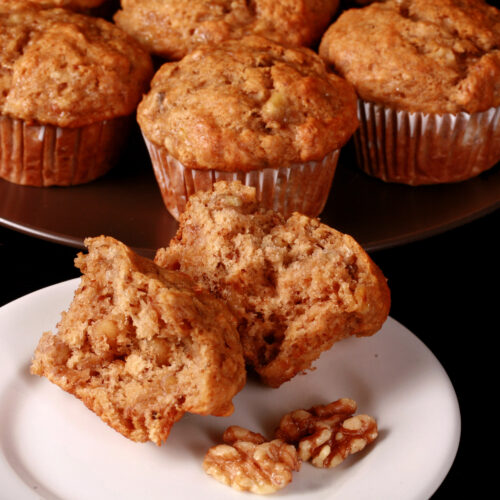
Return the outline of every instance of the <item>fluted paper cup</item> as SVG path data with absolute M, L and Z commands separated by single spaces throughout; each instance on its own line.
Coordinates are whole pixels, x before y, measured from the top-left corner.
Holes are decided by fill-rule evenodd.
M 122 117 L 77 128 L 60 127 L 49 125 L 29 124 L 22 120 L 0 115 L 0 177 L 6 180 L 17 184 L 41 187 L 46 186 L 70 186 L 89 182 L 105 174 L 115 163 L 128 132 L 131 117 Z
M 358 114 L 361 124 L 354 137 L 356 146 L 358 164 L 363 171 L 386 182 L 404 183 L 410 185 L 436 184 L 462 181 L 476 176 L 495 165 L 500 159 L 500 107 L 470 114 L 463 112 L 455 114 L 430 114 L 397 110 L 381 105 L 358 100 Z
M 321 213 L 327 200 L 338 161 L 339 150 L 332 151 L 322 160 L 295 164 L 279 168 L 266 168 L 245 172 L 230 172 L 219 170 L 191 169 L 186 167 L 163 148 L 156 145 L 144 137 L 151 159 L 156 178 L 166 207 L 173 217 L 177 219 L 184 210 L 189 196 L 200 190 L 211 190 L 213 184 L 218 181 L 240 181 L 242 184 L 256 188 L 257 198 L 264 208 L 276 210 L 286 217 L 295 211 L 314 217 Z

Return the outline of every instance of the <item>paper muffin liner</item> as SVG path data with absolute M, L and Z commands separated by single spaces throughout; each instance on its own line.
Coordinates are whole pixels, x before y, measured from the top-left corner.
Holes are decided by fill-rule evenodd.
M 190 169 L 186 167 L 163 148 L 156 145 L 144 137 L 151 159 L 156 178 L 166 207 L 173 217 L 177 219 L 184 210 L 189 196 L 200 190 L 211 190 L 213 184 L 218 181 L 240 181 L 242 184 L 256 188 L 257 199 L 264 208 L 279 211 L 286 217 L 295 211 L 313 217 L 321 213 L 327 200 L 338 161 L 339 149 L 327 154 L 323 160 L 298 163 L 285 167 L 254 170 L 247 172 L 230 172 L 219 170 Z
M 0 177 L 13 183 L 32 186 L 69 186 L 89 182 L 105 174 L 115 163 L 127 134 L 131 119 L 130 117 L 122 117 L 77 128 L 65 128 L 49 125 L 41 125 L 29 124 L 22 120 L 0 115 Z
M 361 125 L 354 135 L 358 164 L 363 171 L 384 181 L 416 185 L 456 182 L 471 178 L 492 167 L 500 160 L 500 107 L 492 108 L 483 112 L 470 114 L 462 112 L 455 114 L 430 114 L 397 110 L 381 105 L 358 100 L 358 115 Z

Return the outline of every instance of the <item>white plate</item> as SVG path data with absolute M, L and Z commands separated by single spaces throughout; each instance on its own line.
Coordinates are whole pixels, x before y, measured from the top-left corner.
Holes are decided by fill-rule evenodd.
M 224 418 L 187 415 L 175 425 L 167 442 L 161 447 L 129 441 L 103 423 L 78 400 L 44 379 L 28 374 L 32 354 L 43 331 L 53 329 L 61 313 L 69 304 L 79 280 L 71 280 L 37 291 L 0 308 L 0 498 L 21 500 L 36 498 L 81 500 L 86 499 L 223 499 L 250 498 L 206 476 L 201 466 L 205 451 L 217 442 L 226 427 L 233 424 L 244 426 L 269 436 L 283 414 L 293 409 L 329 402 L 340 397 L 351 397 L 358 402 L 358 412 L 373 415 L 379 423 L 379 438 L 375 443 L 333 470 L 319 470 L 306 463 L 294 477 L 292 484 L 274 496 L 318 500 L 323 498 L 404 500 L 429 498 L 444 479 L 455 457 L 460 435 L 460 415 L 455 392 L 442 366 L 424 344 L 396 321 L 389 318 L 381 331 L 371 338 L 346 340 L 339 343 L 316 363 L 316 370 L 295 378 L 278 389 L 270 389 L 251 381 L 234 400 L 236 410 L 232 416 Z

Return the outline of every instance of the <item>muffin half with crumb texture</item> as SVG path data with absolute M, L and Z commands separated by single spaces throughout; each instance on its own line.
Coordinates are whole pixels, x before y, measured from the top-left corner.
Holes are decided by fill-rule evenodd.
M 273 387 L 277 387 L 312 365 L 322 352 L 332 347 L 335 342 L 351 336 L 369 336 L 378 331 L 387 318 L 390 304 L 390 292 L 383 274 L 357 242 L 350 236 L 339 232 L 312 218 L 296 213 L 286 219 L 278 213 L 261 209 L 257 203 L 255 189 L 236 183 L 217 182 L 211 191 L 197 193 L 190 198 L 186 211 L 181 217 L 179 230 L 168 247 L 158 251 L 155 260 L 161 267 L 184 271 L 228 303 L 238 320 L 238 329 L 247 363 L 253 366 L 264 382 Z
M 216 180 L 239 181 L 258 189 L 257 196 L 263 206 L 288 214 L 296 210 L 315 217 L 322 211 L 330 190 L 340 151 L 358 126 L 356 114 L 356 96 L 352 85 L 345 80 L 328 72 L 319 56 L 309 49 L 285 47 L 262 37 L 252 36 L 239 40 L 229 40 L 218 45 L 200 47 L 178 62 L 164 64 L 153 78 L 150 90 L 138 107 L 137 118 L 150 153 L 157 180 L 166 206 L 176 219 L 184 209 L 187 198 L 198 190 L 207 190 Z
M 102 19 L 83 15 L 59 8 L 46 9 L 31 3 L 2 0 L 0 4 L 0 131 L 0 177 L 14 183 L 33 186 L 67 186 L 88 182 L 106 173 L 113 165 L 125 140 L 138 103 L 148 87 L 153 71 L 151 58 L 134 39 L 114 25 Z
M 106 423 L 125 436 L 135 441 L 152 441 L 159 445 L 167 439 L 172 426 L 185 412 L 226 416 L 233 412 L 232 398 L 244 385 L 246 373 L 234 318 L 222 301 L 196 286 L 190 278 L 181 272 L 162 269 L 149 260 L 137 255 L 125 245 L 109 237 L 102 237 L 86 239 L 89 254 L 77 256 L 76 264 L 83 272 L 81 283 L 67 312 L 63 313 L 56 335 L 44 333 L 36 350 L 31 369 L 32 374 L 44 376 L 63 389 L 79 398 Z
M 318 51 L 335 71 L 353 83 L 360 98 L 359 113 L 361 125 L 356 136 L 361 167 L 368 173 L 387 181 L 415 185 L 462 181 L 473 177 L 490 168 L 500 160 L 500 61 L 500 11 L 482 0 L 388 0 L 344 12 L 325 32 Z

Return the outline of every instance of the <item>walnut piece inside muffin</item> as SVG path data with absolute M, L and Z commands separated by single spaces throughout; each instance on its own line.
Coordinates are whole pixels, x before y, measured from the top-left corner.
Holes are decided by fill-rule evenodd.
M 172 426 L 186 412 L 227 416 L 234 410 L 231 399 L 245 384 L 245 368 L 234 319 L 222 302 L 198 287 L 185 274 L 161 269 L 151 261 L 137 255 L 123 244 L 109 237 L 86 239 L 88 255 L 79 254 L 76 264 L 84 273 L 68 312 L 63 313 L 56 335 L 44 333 L 36 350 L 31 369 L 33 374 L 47 377 L 52 382 L 80 399 L 105 422 L 125 436 L 135 441 L 152 441 L 159 445 L 167 438 Z
M 200 192 L 190 197 L 185 213 L 180 217 L 180 228 L 168 247 L 158 251 L 155 260 L 160 266 L 184 271 L 227 302 L 238 319 L 238 328 L 246 360 L 269 386 L 276 387 L 311 366 L 312 362 L 336 342 L 346 337 L 371 335 L 380 329 L 388 314 L 390 302 L 390 294 L 384 276 L 359 245 L 351 238 L 311 218 L 295 213 L 286 220 L 276 212 L 259 209 L 254 189 L 235 183 L 217 182 L 211 192 Z

